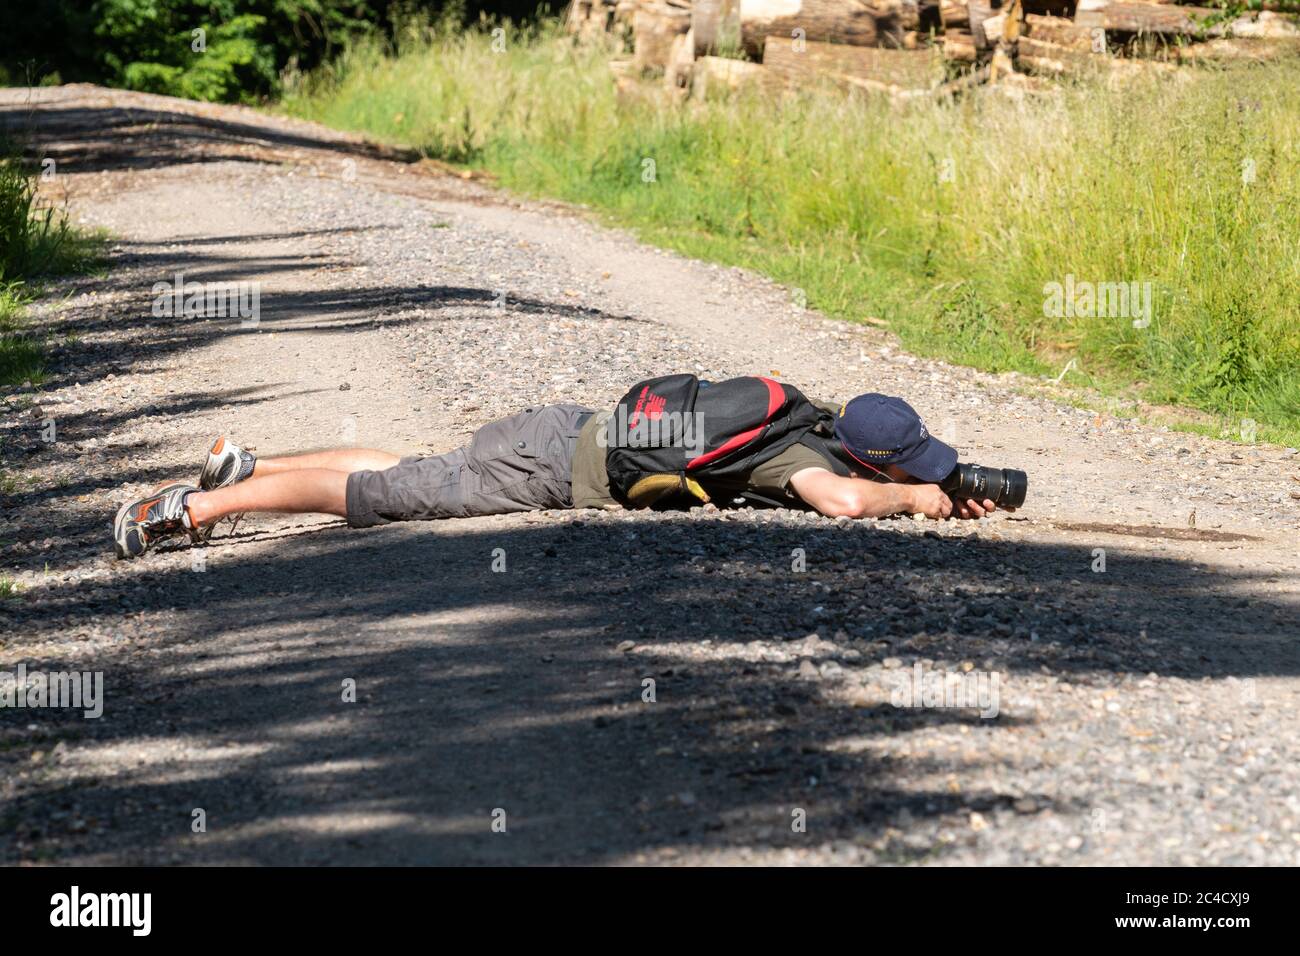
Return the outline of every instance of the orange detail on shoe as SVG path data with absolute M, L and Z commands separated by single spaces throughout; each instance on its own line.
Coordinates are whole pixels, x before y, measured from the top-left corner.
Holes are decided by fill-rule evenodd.
M 149 510 L 156 501 L 156 499 L 150 499 L 141 503 L 138 508 L 134 520 L 138 522 L 143 522 L 147 520 Z
M 220 455 L 224 447 L 224 436 L 221 436 L 216 442 L 210 453 L 213 455 Z

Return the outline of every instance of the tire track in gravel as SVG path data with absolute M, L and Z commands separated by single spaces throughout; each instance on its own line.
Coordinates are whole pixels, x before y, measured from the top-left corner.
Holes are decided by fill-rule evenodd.
M 98 721 L 55 710 L 0 710 L 0 858 L 7 862 L 279 863 L 580 862 L 1297 863 L 1297 505 L 1293 451 L 1204 440 L 1049 402 L 1035 384 L 910 357 L 882 335 L 795 309 L 789 291 L 752 275 L 655 251 L 566 208 L 520 201 L 337 133 L 244 110 L 75 86 L 0 93 L 0 122 L 32 125 L 39 152 L 54 158 L 75 215 L 116 234 L 109 274 L 66 282 L 33 311 L 53 350 L 45 384 L 3 393 L 4 469 L 19 482 L 4 494 L 0 566 L 24 591 L 1 604 L 0 667 L 103 670 L 108 701 Z M 347 532 L 332 518 L 260 518 L 204 549 L 171 549 L 128 564 L 112 561 L 106 528 L 117 502 L 164 479 L 196 472 L 205 443 L 224 430 L 268 454 L 354 442 L 406 452 L 451 448 L 480 423 L 541 401 L 612 402 L 630 381 L 673 367 L 715 376 L 774 371 L 821 397 L 876 390 L 904 395 L 973 458 L 1031 472 L 1031 508 L 981 523 L 839 522 L 786 513 L 697 511 L 689 515 L 553 513 Z M 259 283 L 260 324 L 153 316 L 153 283 L 186 279 Z M 1001 715 L 891 705 L 895 689 L 918 661 L 926 673 L 999 675 Z M 1187 539 L 1188 511 L 1199 529 L 1246 535 L 1246 540 Z M 1184 538 L 1128 533 L 1128 525 L 1184 529 Z M 53 418 L 60 439 L 41 443 L 35 424 Z M 490 571 L 493 549 L 506 549 L 508 573 Z M 790 831 L 793 809 L 807 810 L 808 832 Z M 194 808 L 207 811 L 208 832 L 191 832 Z M 793 549 L 803 548 L 809 570 L 791 573 Z M 507 812 L 507 835 L 490 831 L 496 809 Z M 357 681 L 357 703 L 340 701 L 345 679 Z M 642 702 L 644 679 L 655 680 L 657 702 Z

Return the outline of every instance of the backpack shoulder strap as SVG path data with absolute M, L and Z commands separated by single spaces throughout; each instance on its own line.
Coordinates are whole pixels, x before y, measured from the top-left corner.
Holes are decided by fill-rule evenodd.
M 822 414 L 817 424 L 800 438 L 799 442 L 815 451 L 825 459 L 833 472 L 841 477 L 851 477 L 850 458 L 840 442 L 834 435 L 834 420 L 832 415 L 823 409 L 819 409 Z

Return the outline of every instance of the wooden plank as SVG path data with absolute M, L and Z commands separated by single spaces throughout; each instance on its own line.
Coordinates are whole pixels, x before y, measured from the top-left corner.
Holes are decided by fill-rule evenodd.
M 1025 18 L 1026 34 L 1036 39 L 1085 52 L 1094 52 L 1093 41 L 1094 31 L 1102 28 L 1084 26 L 1067 18 L 1029 14 Z M 1104 43 L 1104 30 L 1101 38 Z
M 692 77 L 692 96 L 701 97 L 724 91 L 734 91 L 750 86 L 765 86 L 773 83 L 773 78 L 762 65 L 748 61 L 704 55 L 695 61 Z
M 643 3 L 638 5 L 633 18 L 634 44 L 633 62 L 636 69 L 645 72 L 663 72 L 667 68 L 675 38 L 689 30 L 691 18 L 690 11 L 663 3 Z
M 1028 37 L 1022 36 L 1019 42 L 1018 64 L 1024 69 L 1047 75 L 1101 75 L 1107 77 L 1109 83 L 1119 83 L 1150 74 L 1174 74 L 1180 69 L 1172 64 L 1142 59 L 1135 59 L 1093 54 Z
M 1021 66 L 1038 73 L 1050 75 L 1078 75 L 1090 69 L 1104 68 L 1105 57 L 1092 54 L 1090 50 L 1081 50 L 1074 46 L 1061 45 L 1030 35 L 1019 38 L 1017 61 Z
M 969 13 L 967 3 L 963 0 L 941 0 L 940 7 L 940 20 L 945 32 L 951 29 L 969 30 Z
M 1275 39 L 1300 37 L 1300 25 L 1293 16 L 1290 17 L 1266 10 L 1241 17 L 1230 24 L 1231 36 L 1238 38 L 1271 38 Z
M 875 47 L 879 41 L 878 12 L 864 0 L 739 0 L 741 37 L 744 49 L 753 56 L 761 56 L 765 39 L 769 36 L 779 36 L 788 42 L 797 35 L 804 40 Z
M 774 75 L 795 83 L 807 83 L 823 76 L 852 85 L 875 85 L 901 90 L 930 89 L 943 78 L 942 60 L 931 50 L 909 50 L 876 48 L 816 42 L 806 42 L 803 52 L 797 52 L 789 37 L 772 36 L 765 39 L 763 66 Z
M 1172 48 L 1178 62 L 1188 64 L 1199 64 L 1252 61 L 1257 62 L 1272 61 L 1289 57 L 1300 57 L 1300 39 L 1291 37 L 1283 38 L 1233 38 L 1218 39 Z
M 1215 11 L 1207 8 L 1189 7 L 1143 2 L 1110 2 L 1097 9 L 1080 9 L 1076 14 L 1075 23 L 1084 27 L 1097 27 L 1110 31 L 1170 35 L 1196 35 L 1202 32 L 1200 21 L 1212 15 Z M 1224 25 L 1220 24 L 1213 32 L 1221 32 Z
M 973 37 L 969 32 L 959 32 L 954 30 L 945 32 L 942 39 L 942 49 L 945 59 L 957 62 L 974 63 L 977 59 L 977 52 Z
M 991 0 L 968 0 L 968 12 L 969 28 L 972 35 L 977 49 L 982 50 L 991 49 L 991 44 L 984 30 L 983 23 L 994 15 L 994 10 Z
M 1207 28 L 1201 26 L 1204 20 L 1223 11 L 1192 6 L 1178 6 L 1147 2 L 1092 0 L 1080 0 L 1074 23 L 1087 27 L 1099 27 L 1120 32 L 1215 37 L 1229 35 L 1240 38 L 1300 36 L 1300 29 L 1293 20 L 1272 12 L 1252 12 L 1229 22 L 1221 21 Z

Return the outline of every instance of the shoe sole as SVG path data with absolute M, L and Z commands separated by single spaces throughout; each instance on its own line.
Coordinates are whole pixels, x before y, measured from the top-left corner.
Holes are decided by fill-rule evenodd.
M 143 499 L 137 499 L 120 507 L 115 516 L 114 523 L 114 543 L 116 553 L 119 559 L 136 558 L 146 553 L 150 545 L 149 540 L 139 528 L 133 528 L 123 532 L 124 519 L 132 507 L 138 505 Z M 160 494 L 163 490 L 173 486 L 175 482 L 164 482 L 152 490 L 146 498 Z M 200 539 L 200 534 L 187 528 L 186 532 L 192 544 L 196 544 Z
M 138 557 L 147 551 L 148 543 L 140 529 L 134 527 L 128 531 L 123 531 L 124 520 L 136 502 L 128 502 L 119 509 L 114 519 L 114 542 L 116 554 L 119 559 L 126 559 Z

